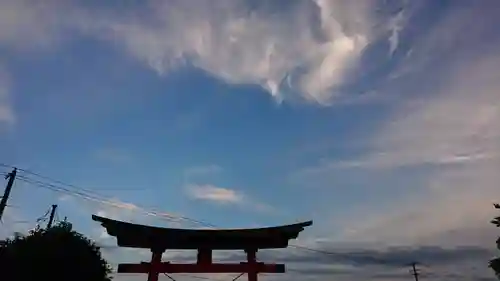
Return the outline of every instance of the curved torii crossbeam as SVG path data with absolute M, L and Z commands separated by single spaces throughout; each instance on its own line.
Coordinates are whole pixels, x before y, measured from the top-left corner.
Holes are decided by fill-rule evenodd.
M 143 248 L 149 248 L 152 252 L 152 259 L 150 263 L 132 264 L 119 264 L 117 273 L 148 273 L 148 281 L 158 281 L 158 273 L 248 273 L 248 281 L 257 281 L 257 273 L 285 273 L 285 264 L 264 264 L 256 261 L 256 254 L 259 249 L 268 249 L 287 248 L 289 239 L 296 239 L 301 231 L 306 227 L 312 225 L 312 221 L 282 226 L 250 229 L 186 229 L 164 228 L 134 224 L 93 215 L 92 219 L 102 224 L 106 229 L 109 235 L 116 237 L 118 246 L 122 247 Z M 169 249 L 198 250 L 197 264 L 175 264 L 160 261 L 162 254 Z M 222 264 L 218 263 L 212 263 L 212 250 L 244 250 L 247 254 L 247 262 Z

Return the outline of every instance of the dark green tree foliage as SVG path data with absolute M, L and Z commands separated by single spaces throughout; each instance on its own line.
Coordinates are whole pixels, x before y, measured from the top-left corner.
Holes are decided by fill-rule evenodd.
M 33 281 L 37 280 L 66 281 L 108 281 L 112 279 L 108 276 L 111 272 L 111 268 L 101 256 L 99 248 L 91 241 L 79 233 L 74 231 L 66 224 L 62 223 L 53 227 L 48 230 L 39 229 L 31 232 L 26 236 L 18 236 L 8 241 L 2 248 L 0 245 L 0 280 L 5 281 Z
M 500 258 L 495 258 L 491 260 L 490 259 L 489 265 L 495 272 L 496 275 L 499 280 L 500 278 Z M 498 227 L 500 227 L 500 217 L 496 217 L 490 222 L 493 224 L 497 226 Z M 499 250 L 500 250 L 500 239 L 499 237 L 496 241 L 496 245 Z M 500 209 L 500 204 L 494 204 L 494 206 L 496 209 Z

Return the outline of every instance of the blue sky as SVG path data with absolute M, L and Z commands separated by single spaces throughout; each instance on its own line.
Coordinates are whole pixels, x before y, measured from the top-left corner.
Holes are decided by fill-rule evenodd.
M 296 242 L 309 247 L 327 249 L 347 255 L 337 260 L 323 260 L 298 251 L 291 267 L 303 271 L 283 278 L 338 279 L 399 279 L 408 277 L 397 268 L 357 261 L 356 266 L 344 263 L 349 251 L 380 255 L 405 264 L 408 255 L 425 258 L 443 256 L 430 271 L 428 279 L 493 278 L 485 265 L 497 235 L 488 222 L 494 214 L 490 204 L 498 198 L 500 133 L 499 57 L 498 4 L 493 1 L 225 1 L 90 1 L 62 1 L 0 0 L 0 163 L 11 165 L 86 189 L 109 200 L 105 205 L 17 180 L 1 234 L 28 230 L 51 204 L 59 204 L 58 216 L 70 218 L 76 228 L 106 245 L 114 244 L 89 217 L 95 213 L 123 220 L 175 227 L 200 227 L 185 221 L 172 222 L 145 214 L 137 206 L 205 221 L 221 227 L 249 227 L 275 225 L 313 219 L 315 224 Z M 132 260 L 145 258 L 133 251 L 118 255 L 116 250 L 104 253 L 115 264 L 125 256 Z M 448 260 L 446 253 L 473 257 L 462 262 Z M 415 252 L 390 251 L 393 247 L 407 247 Z M 33 181 L 37 176 L 23 171 L 21 175 Z M 478 255 L 460 250 L 464 246 L 475 249 Z

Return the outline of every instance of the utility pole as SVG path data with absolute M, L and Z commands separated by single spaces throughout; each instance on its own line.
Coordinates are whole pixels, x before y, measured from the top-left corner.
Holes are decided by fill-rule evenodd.
M 4 193 L 3 197 L 1 198 L 0 205 L 0 221 L 2 220 L 3 214 L 5 209 L 7 205 L 7 201 L 8 201 L 13 184 L 17 174 L 17 170 L 15 167 L 14 170 L 5 176 L 5 179 L 8 179 L 8 182 L 6 187 Z
M 415 262 L 414 262 L 411 264 L 412 268 L 410 271 L 410 273 L 414 276 L 415 280 L 415 281 L 419 281 L 418 277 L 419 275 L 418 269 L 416 269 L 416 267 L 417 263 Z
M 51 228 L 55 215 L 56 209 L 57 209 L 57 205 L 54 204 L 53 206 L 52 204 L 52 208 L 48 224 L 47 225 L 47 229 Z

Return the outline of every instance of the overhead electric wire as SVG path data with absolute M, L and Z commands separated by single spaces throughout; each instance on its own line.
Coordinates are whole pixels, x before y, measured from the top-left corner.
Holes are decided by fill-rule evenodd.
M 120 202 L 116 202 L 108 199 L 99 197 L 92 194 L 89 194 L 72 190 L 62 187 L 43 182 L 30 179 L 26 177 L 20 176 L 19 180 L 44 188 L 57 192 L 67 194 L 73 196 L 79 197 L 83 199 L 96 202 L 102 204 L 109 205 L 116 208 L 127 209 L 127 208 L 121 205 Z M 172 220 L 170 217 L 154 212 L 145 210 L 136 209 L 140 211 L 145 211 L 147 214 L 157 216 L 165 219 Z
M 125 208 L 121 205 L 127 203 L 109 199 L 103 195 L 92 190 L 65 183 L 61 181 L 53 179 L 25 169 L 18 168 L 19 171 L 27 173 L 58 184 L 54 184 L 32 179 L 25 176 L 19 175 L 16 177 L 21 180 L 57 192 L 61 192 L 70 195 L 76 195 L 85 199 L 95 201 L 99 203 L 110 205 L 119 208 Z M 180 221 L 184 221 L 208 227 L 217 227 L 214 225 L 209 223 L 183 216 L 161 212 L 142 207 L 134 204 L 136 210 L 144 212 L 146 214 L 176 222 Z M 0 166 L 12 167 L 12 166 L 0 163 Z
M 99 196 L 88 194 L 93 192 L 87 189 L 81 189 L 89 193 L 78 192 L 70 189 L 44 182 L 28 178 L 27 176 L 18 175 L 16 178 L 21 181 L 38 186 L 39 187 L 46 188 L 52 191 L 59 192 L 67 194 L 74 196 L 78 196 L 84 199 L 90 200 L 105 204 L 110 204 L 118 208 L 125 208 L 122 206 L 120 206 L 106 198 L 99 198 Z M 225 281 L 225 280 L 193 275 L 183 274 L 182 276 L 190 277 L 190 278 L 206 280 L 219 281 Z M 47 217 L 50 211 L 49 208 L 44 215 L 36 220 L 38 223 L 46 221 L 48 219 Z M 47 179 L 51 179 L 35 173 L 30 172 L 30 174 L 36 175 L 42 178 Z M 182 219 L 188 220 L 192 222 L 199 222 L 196 220 L 182 217 Z M 26 172 L 27 170 L 17 168 L 19 171 Z M 60 184 L 64 184 L 60 181 L 52 180 Z M 72 185 L 66 184 L 65 185 L 72 187 L 79 188 Z M 150 211 L 144 210 L 149 214 L 155 211 Z M 57 211 L 55 219 L 57 220 Z M 6 166 L 2 164 L 0 166 Z M 100 245 L 99 248 L 103 248 Z
M 335 253 L 323 250 L 312 248 L 304 246 L 297 245 L 293 244 L 289 244 L 289 246 L 293 248 L 300 249 L 312 252 L 320 253 L 328 255 L 338 255 Z
M 42 181 L 32 179 L 22 175 L 18 175 L 17 179 L 31 184 L 57 192 L 79 197 L 99 203 L 113 206 L 114 207 L 130 210 L 121 205 L 122 202 L 115 202 L 92 190 L 63 182 L 23 168 L 16 168 L 20 171 L 59 184 L 56 185 Z M 149 215 L 169 220 L 169 221 L 182 220 L 208 227 L 216 228 L 217 226 L 207 222 L 183 216 L 172 215 L 163 213 L 137 206 L 139 210 Z M 290 247 L 302 250 L 330 255 L 335 255 L 337 253 L 294 244 L 289 244 Z M 15 166 L 0 163 L 0 166 L 11 168 Z
M 42 222 L 48 219 L 47 218 L 47 217 L 50 211 L 50 210 L 51 209 L 47 210 L 45 214 L 37 219 L 36 222 L 39 223 L 37 222 Z
M 75 189 L 79 189 L 84 191 L 96 194 L 96 192 L 92 190 L 77 186 L 67 183 L 61 181 L 50 177 L 45 176 L 27 169 L 25 169 L 6 164 L 0 162 L 0 166 L 11 168 L 15 168 L 19 171 L 36 176 L 43 179 L 62 185 L 64 185 Z M 98 194 L 100 196 L 104 196 L 99 194 Z
M 18 175 L 17 179 L 40 187 L 49 189 L 56 192 L 59 192 L 83 198 L 84 199 L 94 201 L 98 203 L 110 205 L 117 208 L 125 208 L 123 205 L 128 203 L 112 200 L 107 198 L 99 194 L 94 192 L 87 189 L 83 189 L 75 187 L 71 189 L 60 185 L 62 184 L 57 185 L 38 180 L 33 179 L 22 175 Z M 176 222 L 181 221 L 185 221 L 205 226 L 214 227 L 216 226 L 201 221 L 186 217 L 182 216 L 169 214 L 153 210 L 149 210 L 140 206 L 134 205 L 136 211 L 141 211 L 149 215 Z M 86 192 L 78 191 L 80 189 Z M 74 186 L 68 185 L 66 185 L 72 187 Z M 19 169 L 21 171 L 25 171 L 20 169 Z
M 118 201 L 118 202 L 98 193 L 93 190 L 66 183 L 22 168 L 17 168 L 18 171 L 38 177 L 45 180 L 51 181 L 56 184 L 38 180 L 19 174 L 17 175 L 16 179 L 30 184 L 56 192 L 67 194 L 67 195 L 79 197 L 83 199 L 93 201 L 102 204 L 110 205 L 117 208 L 126 209 L 130 211 L 141 211 L 146 214 L 170 221 L 178 222 L 181 220 L 212 228 L 216 228 L 217 226 L 207 222 L 183 216 L 173 215 L 152 210 L 133 204 L 138 208 L 130 209 L 122 205 L 130 203 Z M 290 244 L 288 246 L 296 249 L 319 253 L 327 255 L 337 255 L 337 253 L 294 244 Z M 218 281 L 223 281 L 220 279 L 215 279 L 207 277 L 183 274 L 183 276 L 199 279 Z M 4 164 L 0 162 L 0 166 L 11 168 L 16 168 L 13 166 Z M 0 172 L 0 175 L 6 175 L 9 173 Z M 296 270 L 293 269 L 287 269 L 292 272 Z

